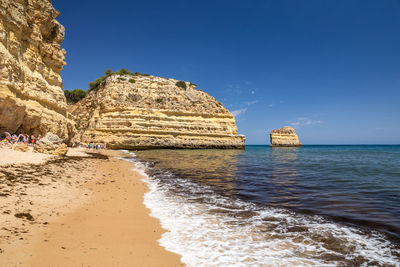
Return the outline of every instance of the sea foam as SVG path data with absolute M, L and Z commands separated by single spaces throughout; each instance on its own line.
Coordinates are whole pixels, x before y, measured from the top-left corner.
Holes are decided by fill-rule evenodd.
M 158 218 L 162 227 L 169 231 L 164 233 L 159 241 L 160 245 L 170 251 L 181 255 L 183 263 L 189 266 L 323 266 L 351 265 L 366 266 L 372 265 L 383 266 L 400 266 L 393 252 L 400 253 L 384 236 L 377 232 L 367 233 L 357 228 L 331 222 L 319 216 L 308 216 L 282 209 L 257 206 L 240 200 L 233 200 L 213 193 L 212 188 L 181 179 L 174 179 L 172 174 L 165 173 L 160 177 L 149 177 L 145 172 L 149 168 L 147 162 L 141 162 L 136 158 L 129 158 L 135 165 L 135 170 L 144 176 L 144 180 L 148 185 L 150 190 L 145 194 L 144 203 L 151 211 L 151 216 Z M 185 193 L 181 193 L 175 188 L 186 188 Z M 207 198 L 207 201 L 197 201 L 198 198 Z M 172 181 L 165 184 L 162 179 Z M 134 157 L 134 153 L 129 154 Z

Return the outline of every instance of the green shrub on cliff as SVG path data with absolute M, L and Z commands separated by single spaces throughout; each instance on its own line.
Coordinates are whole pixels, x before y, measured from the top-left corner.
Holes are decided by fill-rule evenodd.
M 130 71 L 124 68 L 121 69 L 113 74 L 122 75 L 129 75 L 133 76 L 134 74 Z
M 81 89 L 75 89 L 71 91 L 67 90 L 64 91 L 65 96 L 68 104 L 74 104 L 81 100 L 82 99 L 86 96 L 86 91 L 85 91 Z
M 109 67 L 105 72 L 106 76 L 110 76 L 114 73 L 113 72 Z
M 179 81 L 174 84 L 178 87 L 183 88 L 185 91 L 187 88 L 186 83 L 183 81 Z
M 134 75 L 139 76 L 150 76 L 150 74 L 141 73 L 139 72 L 135 72 Z
M 89 86 L 88 91 L 90 91 L 97 88 L 106 78 L 115 74 L 118 75 L 127 75 L 134 76 L 134 74 L 130 71 L 124 68 L 123 68 L 118 71 L 114 72 L 110 69 L 108 69 L 105 71 L 105 75 L 102 76 L 98 78 L 93 82 L 89 82 Z M 121 77 L 120 81 L 122 79 Z
M 135 83 L 136 82 L 135 79 L 131 79 L 133 78 L 129 79 L 130 84 L 131 83 Z
M 88 90 L 89 92 L 93 90 L 93 89 L 97 89 L 98 86 L 108 77 L 114 74 L 111 69 L 108 69 L 103 73 L 106 74 L 98 78 L 93 82 L 89 82 L 89 88 Z
M 90 91 L 98 87 L 107 77 L 108 76 L 103 76 L 99 78 L 98 78 L 93 82 L 89 82 L 89 91 Z

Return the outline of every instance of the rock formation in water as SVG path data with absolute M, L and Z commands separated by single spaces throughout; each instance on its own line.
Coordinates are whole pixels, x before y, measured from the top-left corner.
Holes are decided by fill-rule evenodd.
M 104 143 L 118 149 L 157 148 L 244 148 L 245 136 L 237 134 L 237 129 L 234 117 L 221 103 L 208 94 L 196 89 L 194 84 L 160 77 L 136 75 L 111 75 L 103 81 L 94 89 L 89 92 L 86 97 L 75 105 L 72 110 L 82 142 Z
M 273 130 L 270 134 L 270 139 L 271 147 L 295 147 L 302 146 L 296 133 L 294 129 L 294 128 L 288 126 L 282 127 L 284 128 Z
M 55 20 L 60 13 L 53 8 L 50 0 L 0 0 L 0 131 L 17 132 L 43 135 L 48 132 L 52 132 L 68 142 L 76 132 L 73 121 L 68 118 L 66 101 L 62 90 L 63 84 L 60 76 L 60 72 L 65 64 L 65 50 L 59 47 L 64 38 L 64 27 Z

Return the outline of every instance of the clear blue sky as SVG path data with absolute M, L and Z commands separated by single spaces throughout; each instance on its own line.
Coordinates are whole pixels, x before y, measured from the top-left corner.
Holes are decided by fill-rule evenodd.
M 107 68 L 115 70 L 122 68 L 196 83 L 198 87 L 214 96 L 236 115 L 239 132 L 246 135 L 248 144 L 268 144 L 268 131 L 288 125 L 294 126 L 304 144 L 400 144 L 400 0 L 251 0 L 247 1 L 215 0 L 190 1 L 186 0 L 160 0 L 132 1 L 128 0 L 98 1 L 52 0 L 53 4 L 61 13 L 59 20 L 66 28 L 66 37 L 62 46 L 67 50 L 67 64 L 62 72 L 64 89 L 87 88 L 87 83 L 102 75 Z

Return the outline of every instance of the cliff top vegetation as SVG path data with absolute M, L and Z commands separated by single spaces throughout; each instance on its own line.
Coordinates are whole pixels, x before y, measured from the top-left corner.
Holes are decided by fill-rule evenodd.
M 66 98 L 68 104 L 74 104 L 81 100 L 82 99 L 86 96 L 86 91 L 85 91 L 81 89 L 75 89 L 71 91 L 67 90 L 64 91 L 64 94 Z
M 93 82 L 89 82 L 89 87 L 88 91 L 90 91 L 97 88 L 104 80 L 110 76 L 115 75 L 113 74 L 120 75 L 127 75 L 134 76 L 136 73 L 135 74 L 128 70 L 124 68 L 123 68 L 118 71 L 114 72 L 113 72 L 110 68 L 105 71 L 105 75 L 102 76 L 98 78 L 94 81 Z
M 96 91 L 98 87 L 98 86 L 109 77 L 113 75 L 119 75 L 138 76 L 151 76 L 148 74 L 137 72 L 134 73 L 124 68 L 120 69 L 120 70 L 115 72 L 113 71 L 109 68 L 103 73 L 106 74 L 98 78 L 94 81 L 87 84 L 89 85 L 88 92 L 95 89 Z M 180 87 L 186 90 L 186 83 L 183 81 L 177 81 L 176 86 Z M 134 83 L 135 81 L 132 77 L 131 79 L 130 77 L 129 82 Z M 195 84 L 191 83 L 190 82 L 190 86 L 196 86 Z

